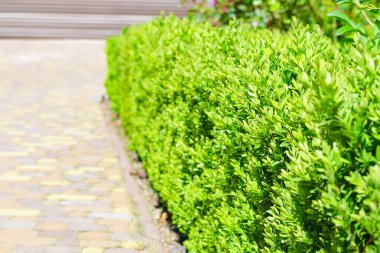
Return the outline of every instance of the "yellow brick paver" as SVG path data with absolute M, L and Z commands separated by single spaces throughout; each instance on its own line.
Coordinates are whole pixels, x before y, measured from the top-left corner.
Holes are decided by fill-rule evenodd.
M 52 194 L 47 196 L 47 200 L 77 200 L 81 201 L 96 200 L 97 198 L 97 196 L 95 195 L 91 195 L 73 194 Z
M 12 217 L 21 216 L 36 216 L 40 215 L 41 211 L 36 209 L 29 209 L 25 208 L 15 209 L 8 209 L 0 208 L 0 217 L 3 216 L 8 216 Z
M 37 227 L 38 230 L 57 231 L 62 231 L 66 229 L 67 228 L 67 224 L 58 222 L 43 222 L 45 223 L 40 223 Z
M 82 251 L 82 253 L 100 253 L 104 252 L 104 249 L 103 248 L 95 247 L 85 247 Z
M 47 186 L 66 186 L 70 184 L 70 181 L 64 180 L 46 180 L 42 181 L 39 181 L 40 185 Z
M 118 153 L 109 131 L 100 101 L 104 90 L 105 70 L 104 41 L 14 40 L 0 41 L 0 186 L 0 253 L 24 252 L 41 253 L 67 252 L 82 253 L 121 252 L 144 252 L 149 246 L 140 233 L 138 223 L 121 168 Z
M 104 240 L 110 237 L 110 235 L 109 233 L 101 232 L 83 232 L 78 235 L 79 239 L 84 240 L 96 240 L 100 239 Z

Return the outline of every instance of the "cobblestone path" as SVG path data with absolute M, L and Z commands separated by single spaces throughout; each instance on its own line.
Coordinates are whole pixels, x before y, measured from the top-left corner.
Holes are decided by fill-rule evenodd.
M 104 41 L 43 41 L 1 40 L 0 45 L 0 252 L 51 253 L 85 252 L 90 253 L 146 252 L 148 245 L 144 244 L 139 231 L 140 226 L 135 216 L 134 207 L 123 179 L 116 150 L 109 132 L 100 102 L 101 95 L 104 94 L 103 83 L 105 76 Z

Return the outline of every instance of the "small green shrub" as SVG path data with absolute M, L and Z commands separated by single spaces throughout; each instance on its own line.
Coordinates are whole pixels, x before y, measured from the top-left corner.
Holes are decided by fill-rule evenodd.
M 108 40 L 109 72 L 106 86 L 114 108 L 120 116 L 133 148 L 141 158 L 153 185 L 172 214 L 173 221 L 188 238 L 184 243 L 191 252 L 380 252 L 380 55 L 376 48 L 366 49 L 359 44 L 340 48 L 314 30 L 295 23 L 288 33 L 252 29 L 234 24 L 219 28 L 185 19 L 169 18 L 156 18 L 150 23 L 130 29 L 123 34 Z
M 193 7 L 190 13 L 195 13 L 200 20 L 209 20 L 213 25 L 228 24 L 231 19 L 241 19 L 252 23 L 253 27 L 274 27 L 280 29 L 286 29 L 290 26 L 292 17 L 296 17 L 305 23 L 312 24 L 319 24 L 328 33 L 332 28 L 332 22 L 328 22 L 325 15 L 336 8 L 337 6 L 334 0 L 315 1 L 295 0 L 269 0 L 271 1 L 256 0 L 181 0 L 185 3 L 191 3 Z
M 325 35 L 332 37 L 335 42 L 338 38 L 341 41 L 351 40 L 350 34 L 357 32 L 361 33 L 365 37 L 376 37 L 380 29 L 380 11 L 379 0 L 325 0 L 321 1 L 289 0 L 272 0 L 268 1 L 258 0 L 182 0 L 183 3 L 192 3 L 193 8 L 190 11 L 191 15 L 195 14 L 197 18 L 202 21 L 208 20 L 214 25 L 228 24 L 233 19 L 238 19 L 242 21 L 249 22 L 253 27 L 272 28 L 287 30 L 290 26 L 292 18 L 294 17 L 306 24 L 318 24 L 324 32 Z

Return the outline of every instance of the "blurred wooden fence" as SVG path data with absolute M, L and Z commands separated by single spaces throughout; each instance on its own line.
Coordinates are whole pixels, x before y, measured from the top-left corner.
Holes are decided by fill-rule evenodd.
M 164 10 L 166 14 L 172 12 L 182 17 L 187 14 L 186 8 L 180 6 L 180 0 L 0 0 L 0 37 L 60 38 L 103 38 L 118 33 L 122 27 L 145 22 L 151 19 L 153 15 L 158 15 Z

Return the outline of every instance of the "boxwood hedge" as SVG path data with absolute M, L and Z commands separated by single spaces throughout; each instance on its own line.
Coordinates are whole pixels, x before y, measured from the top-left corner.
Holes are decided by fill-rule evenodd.
M 333 44 L 316 29 L 304 27 L 296 22 L 288 33 L 253 29 L 235 24 L 219 28 L 186 19 L 180 20 L 174 17 L 156 18 L 148 24 L 124 30 L 123 34 L 109 39 L 107 46 L 109 70 L 106 85 L 114 110 L 119 114 L 131 142 L 131 146 L 139 155 L 153 185 L 172 214 L 173 221 L 187 238 L 185 244 L 190 252 L 380 252 L 380 53 L 375 49 L 364 49 L 359 43 L 343 48 Z

